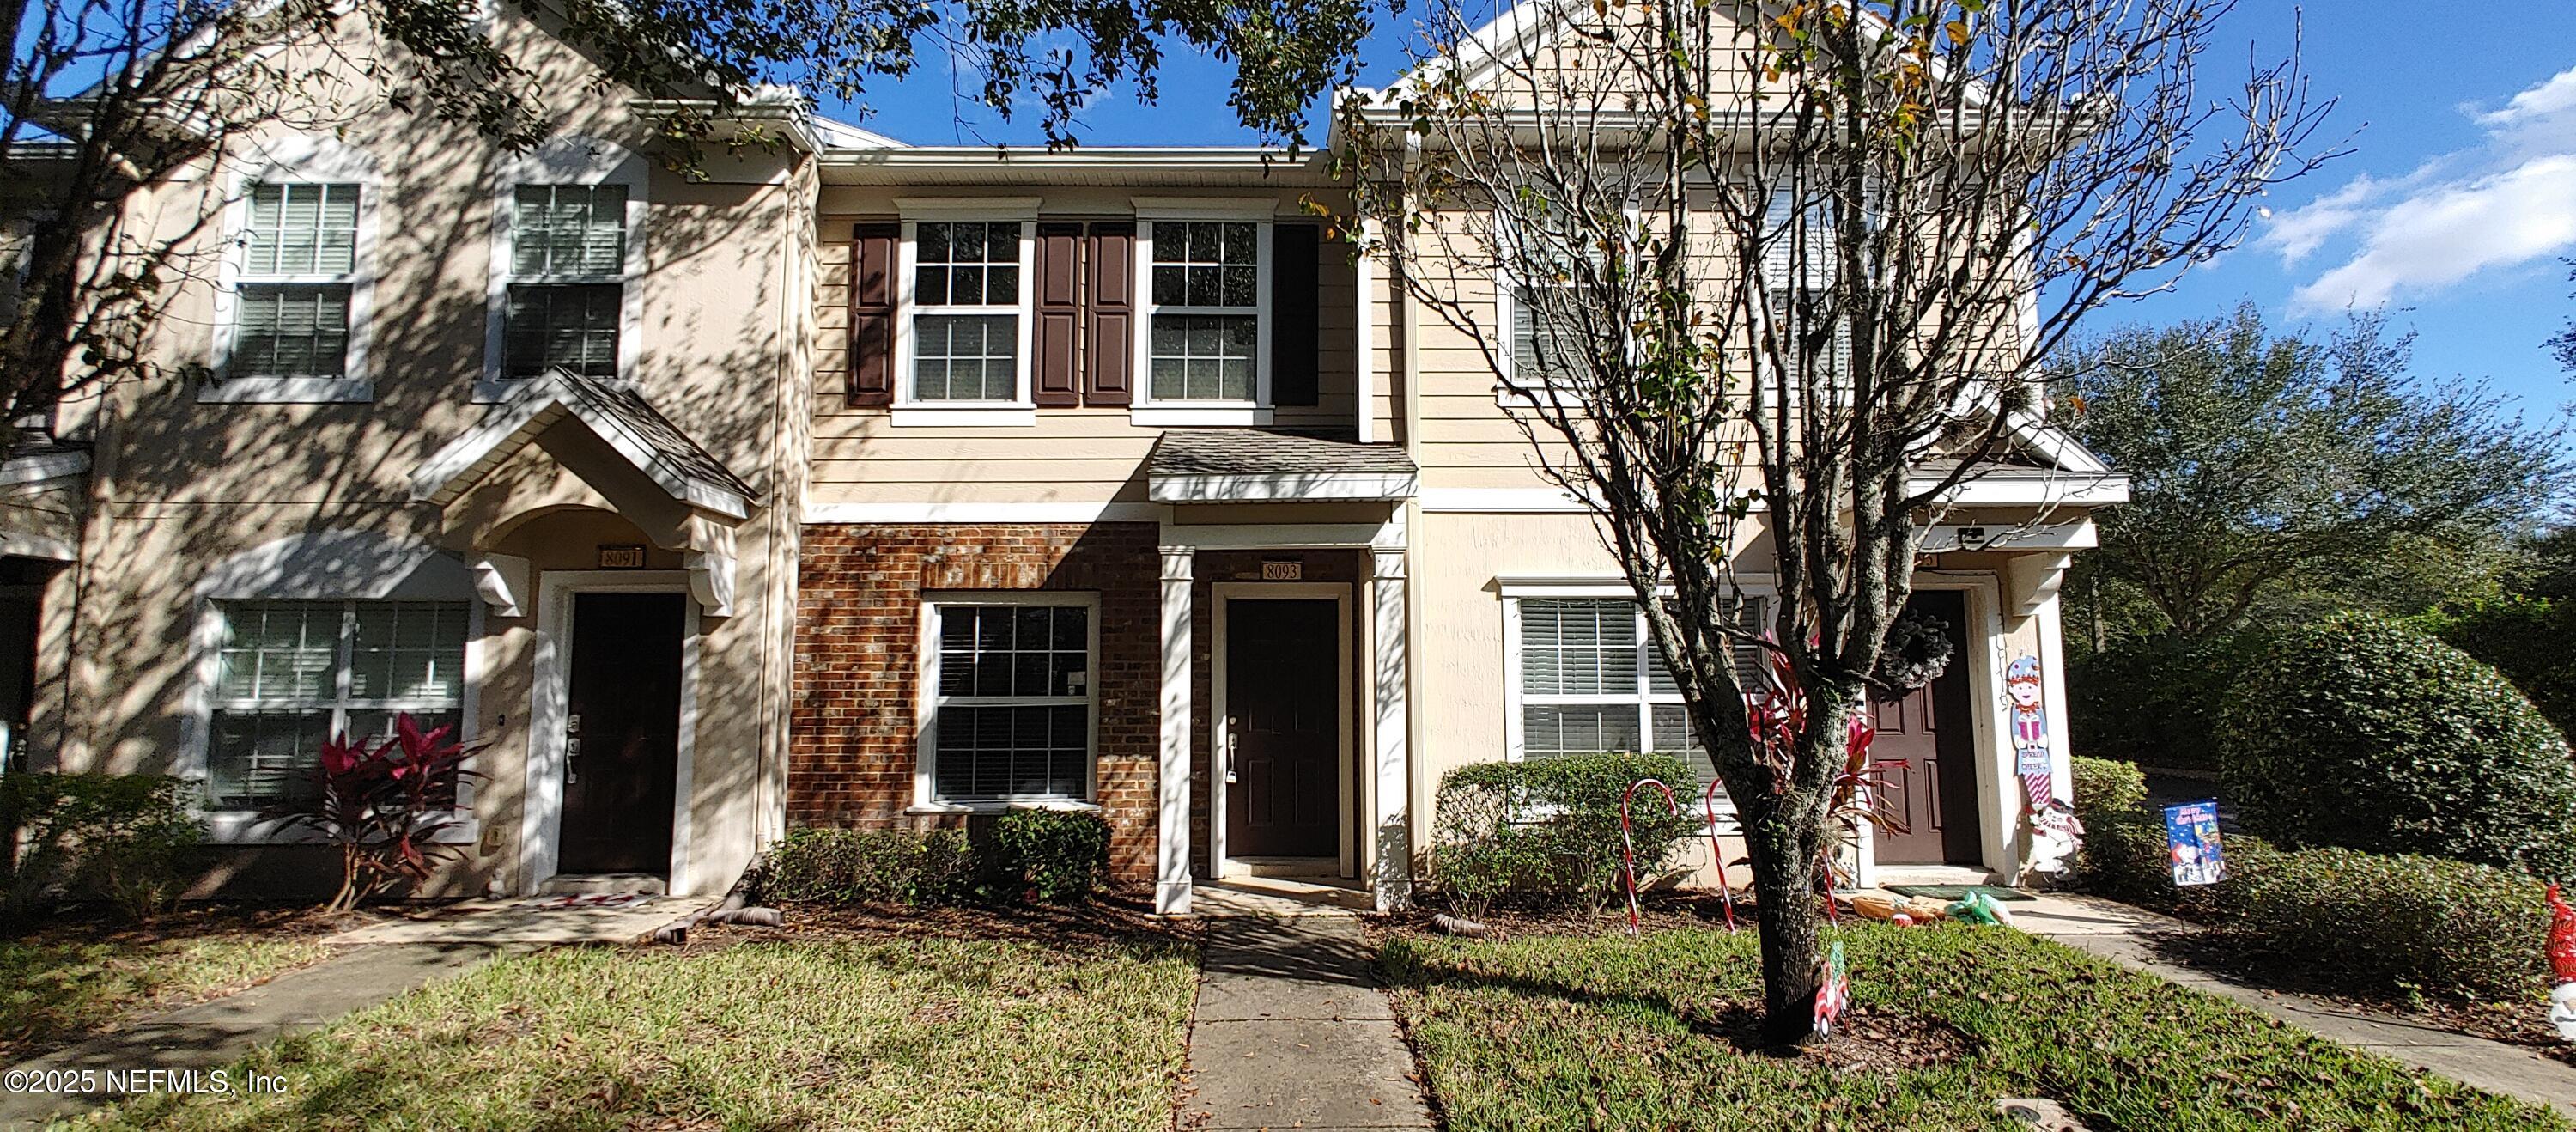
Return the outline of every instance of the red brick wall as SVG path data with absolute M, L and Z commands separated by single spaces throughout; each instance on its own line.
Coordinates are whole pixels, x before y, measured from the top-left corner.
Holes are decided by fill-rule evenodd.
M 813 525 L 803 531 L 788 799 L 790 825 L 873 827 L 925 824 L 909 814 L 917 757 L 920 609 L 923 595 L 940 591 L 1033 589 L 1091 591 L 1099 594 L 1096 796 L 1112 826 L 1112 873 L 1122 881 L 1151 881 L 1156 831 L 1159 672 L 1159 566 L 1156 525 L 1147 523 L 1027 525 Z

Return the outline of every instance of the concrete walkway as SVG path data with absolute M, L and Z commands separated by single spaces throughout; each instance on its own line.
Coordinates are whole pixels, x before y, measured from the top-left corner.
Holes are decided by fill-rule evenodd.
M 210 1070 L 225 1067 L 258 1045 L 319 1027 L 345 1014 L 372 1007 L 442 976 L 482 961 L 500 950 L 489 944 L 391 944 L 354 949 L 317 965 L 292 972 L 227 997 L 170 1012 L 9 1068 L 11 1078 L 23 1071 L 87 1071 Z M 105 1104 L 127 1094 L 102 1087 L 88 1092 L 44 1093 L 0 1090 L 0 1129 L 31 1128 Z
M 1291 917 L 1248 915 L 1210 917 L 1204 968 L 1189 1042 L 1190 1092 L 1180 1104 L 1181 1129 L 1358 1129 L 1431 1128 L 1435 1125 L 1417 1082 L 1413 1057 L 1398 1031 L 1390 1002 L 1371 977 L 1371 949 L 1357 921 L 1346 912 L 1313 911 Z
M 2251 988 L 2162 958 L 2153 941 L 2158 936 L 2199 930 L 2185 922 L 2113 902 L 2066 894 L 2043 894 L 2035 901 L 2006 904 L 2021 929 L 2231 1001 L 2326 1037 L 2492 1093 L 2519 1097 L 2576 1118 L 2576 1067 L 2506 1044 L 2432 1028 L 2400 1018 L 2298 995 Z

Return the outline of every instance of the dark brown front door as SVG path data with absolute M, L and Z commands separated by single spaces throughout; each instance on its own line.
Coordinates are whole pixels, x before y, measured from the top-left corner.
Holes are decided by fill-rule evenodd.
M 1340 721 L 1337 604 L 1330 600 L 1237 599 L 1226 602 L 1227 632 L 1227 733 L 1232 737 L 1235 780 L 1228 788 L 1229 855 L 1250 857 L 1338 857 Z
M 558 871 L 567 874 L 624 873 L 667 874 L 672 842 L 681 691 L 681 652 L 686 596 L 678 593 L 575 593 L 573 599 L 567 718 L 567 756 Z
M 1880 776 L 1882 807 L 1905 823 L 1903 834 L 1882 827 L 1875 835 L 1875 857 L 1880 864 L 1973 864 L 1981 858 L 1968 676 L 1969 653 L 1965 643 L 1966 605 L 1964 595 L 1953 590 L 1915 594 L 1907 609 L 1938 618 L 1947 625 L 1953 648 L 1951 664 L 1928 686 L 1876 709 L 1877 737 L 1871 749 L 1874 762 L 1905 762 L 1902 768 L 1888 766 Z

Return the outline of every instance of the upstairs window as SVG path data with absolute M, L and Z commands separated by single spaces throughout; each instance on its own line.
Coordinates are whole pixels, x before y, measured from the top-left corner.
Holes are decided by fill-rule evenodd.
M 1834 206 L 1830 200 L 1808 200 L 1801 209 L 1799 194 L 1785 188 L 1774 191 L 1768 199 L 1765 220 L 1764 274 L 1770 312 L 1779 333 L 1782 359 L 1793 370 L 1811 365 L 1833 389 L 1849 388 L 1851 352 L 1849 324 L 1831 310 L 1838 259 Z M 1833 319 L 1829 338 L 1817 334 L 1824 319 Z M 1822 337 L 1810 360 L 1805 339 Z M 1789 375 L 1794 381 L 1806 375 L 1794 372 Z
M 1151 226 L 1148 399 L 1157 402 L 1253 403 L 1262 396 L 1260 366 L 1262 225 L 1247 221 L 1162 221 Z
M 512 223 L 503 322 L 502 377 L 530 379 L 559 365 L 593 377 L 618 377 L 620 370 L 621 331 L 629 262 L 628 189 L 621 184 L 538 184 L 517 186 L 510 201 Z
M 248 192 L 233 341 L 226 376 L 233 378 L 339 378 L 348 375 L 353 287 L 357 280 L 360 185 L 343 183 L 288 183 L 254 184 Z
M 1018 222 L 923 222 L 915 225 L 913 287 L 911 400 L 918 402 L 1015 402 L 1021 400 L 1020 355 L 1024 226 Z

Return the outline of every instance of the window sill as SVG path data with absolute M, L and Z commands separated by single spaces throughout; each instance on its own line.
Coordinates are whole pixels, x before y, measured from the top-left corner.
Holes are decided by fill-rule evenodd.
M 1005 813 L 1017 810 L 1046 810 L 1099 813 L 1103 808 L 1096 803 L 1087 801 L 1030 799 L 959 802 L 920 802 L 908 807 L 904 813 L 911 815 L 988 815 Z
M 1130 408 L 1131 424 L 1144 427 L 1263 427 L 1273 423 L 1273 410 L 1266 406 L 1235 404 L 1200 405 L 1168 403 Z
M 1497 405 L 1505 410 L 1524 412 L 1541 409 L 1582 411 L 1585 407 L 1584 390 L 1572 384 L 1549 383 L 1526 386 L 1499 382 L 1493 388 Z
M 931 427 L 954 426 L 981 427 L 1034 427 L 1038 421 L 1035 406 L 1019 403 L 1004 404 L 899 404 L 891 407 L 889 423 L 895 427 Z
M 239 846 L 321 845 L 327 843 L 321 835 L 305 827 L 285 827 L 280 823 L 263 820 L 259 812 L 252 810 L 207 810 L 200 813 L 206 824 L 205 844 Z M 462 820 L 450 826 L 433 839 L 433 843 L 444 845 L 471 845 L 480 839 L 480 821 L 466 811 L 460 815 Z
M 240 377 L 208 381 L 198 385 L 196 399 L 200 403 L 249 404 L 313 404 L 368 403 L 374 400 L 371 381 L 361 378 L 314 378 Z

